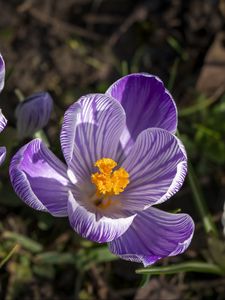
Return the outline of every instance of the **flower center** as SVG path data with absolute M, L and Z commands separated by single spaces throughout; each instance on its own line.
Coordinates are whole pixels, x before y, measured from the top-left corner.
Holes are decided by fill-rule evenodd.
M 108 207 L 112 202 L 108 197 L 116 195 L 118 195 L 122 192 L 123 192 L 126 187 L 129 183 L 129 173 L 123 168 L 122 167 L 118 169 L 113 171 L 113 170 L 117 165 L 117 164 L 113 159 L 107 158 L 103 158 L 98 160 L 97 160 L 94 166 L 96 166 L 99 170 L 99 172 L 97 172 L 91 175 L 91 180 L 94 185 L 95 183 L 96 189 L 96 196 L 101 199 L 97 200 L 100 201 L 98 205 L 103 205 L 103 203 L 107 203 Z M 102 201 L 107 199 L 107 201 Z

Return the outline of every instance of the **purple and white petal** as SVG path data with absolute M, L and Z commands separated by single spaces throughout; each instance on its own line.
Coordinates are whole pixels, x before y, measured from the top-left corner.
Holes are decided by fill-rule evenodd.
M 46 126 L 50 118 L 51 113 L 53 106 L 53 101 L 49 93 L 45 92 L 38 92 L 29 97 L 25 100 L 23 102 L 19 103 L 16 109 L 16 113 L 17 125 L 18 135 L 21 139 L 26 137 L 30 137 L 36 132 Z
M 6 155 L 6 148 L 4 147 L 0 147 L 0 166 L 2 164 L 5 159 Z
M 1 54 L 0 55 L 0 92 L 1 92 L 4 86 L 5 80 L 5 63 Z
M 109 87 L 109 88 L 105 93 L 113 97 L 120 102 L 124 109 L 126 114 L 126 127 L 121 137 L 121 143 L 126 154 L 128 153 L 130 148 L 133 144 L 140 133 L 147 128 L 156 127 L 164 129 L 172 133 L 176 133 L 177 123 L 177 111 L 175 103 L 172 97 L 168 91 L 164 86 L 163 82 L 157 77 L 149 74 L 139 73 L 132 74 L 122 77 Z
M 109 243 L 109 248 L 112 253 L 126 260 L 138 262 L 142 262 L 144 266 L 151 265 L 159 259 L 169 256 L 174 256 L 182 253 L 186 250 L 190 243 L 194 232 L 194 223 L 190 216 L 186 214 L 173 214 L 162 211 L 152 207 L 139 213 L 138 214 L 129 228 L 123 235 Z
M 0 132 L 2 132 L 5 127 L 7 123 L 7 120 L 4 116 L 0 108 Z
M 120 196 L 121 201 L 126 209 L 132 211 L 145 209 L 154 204 L 158 204 L 164 202 L 179 190 L 183 183 L 187 170 L 187 157 L 182 143 L 172 134 L 165 130 L 157 128 L 152 128 L 143 131 L 138 137 L 135 144 L 122 165 L 129 174 L 130 183 L 125 190 Z
M 117 160 L 117 151 L 119 143 L 119 139 L 125 124 L 125 114 L 123 109 L 119 102 L 112 98 L 103 94 L 90 94 L 83 97 L 69 108 L 65 114 L 61 135 L 61 144 L 65 159 L 70 169 L 70 176 L 73 172 L 75 175 L 71 177 L 77 177 L 76 180 L 90 180 L 90 175 L 94 170 L 94 164 L 99 158 L 108 157 Z
M 70 191 L 69 195 L 68 206 L 68 214 L 70 223 L 72 228 L 79 234 L 83 237 L 96 242 L 102 243 L 111 241 L 120 236 L 127 230 L 132 223 L 135 215 L 127 217 L 121 218 L 115 218 L 115 219 L 104 216 L 99 216 L 95 213 L 87 210 L 84 206 L 80 205 L 75 199 L 72 193 Z
M 12 160 L 10 166 L 10 175 L 12 186 L 19 197 L 28 205 L 37 210 L 46 211 L 55 216 L 61 217 L 67 215 L 68 186 L 70 187 L 66 174 L 67 168 L 46 146 L 41 140 L 35 139 L 21 148 L 15 155 Z

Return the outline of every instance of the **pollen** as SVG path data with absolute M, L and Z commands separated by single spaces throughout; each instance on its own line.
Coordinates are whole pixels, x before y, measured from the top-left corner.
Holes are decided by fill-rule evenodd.
M 126 187 L 129 183 L 129 173 L 123 168 L 122 167 L 118 169 L 114 170 L 113 170 L 117 165 L 117 164 L 113 159 L 107 158 L 103 158 L 96 161 L 95 165 L 99 170 L 100 171 L 93 174 L 92 173 L 91 180 L 94 185 L 95 183 L 96 189 L 96 195 L 99 197 L 106 197 L 115 195 L 119 195 L 122 191 L 123 192 Z

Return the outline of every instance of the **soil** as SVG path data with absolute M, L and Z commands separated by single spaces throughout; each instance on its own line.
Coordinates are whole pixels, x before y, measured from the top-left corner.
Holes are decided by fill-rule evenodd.
M 7 72 L 6 86 L 1 96 L 1 106 L 7 117 L 12 128 L 16 126 L 14 113 L 18 100 L 14 91 L 18 88 L 26 97 L 39 90 L 48 90 L 54 98 L 55 110 L 46 131 L 53 146 L 54 151 L 60 153 L 58 139 L 61 119 L 66 108 L 82 95 L 92 92 L 104 92 L 111 83 L 127 72 L 148 72 L 159 76 L 170 87 L 179 109 L 195 105 L 196 94 L 202 94 L 206 97 L 212 97 L 215 103 L 225 93 L 225 1 L 209 0 L 154 0 L 150 1 L 126 0 L 29 0 L 23 1 L 15 0 L 1 1 L 0 26 L 0 50 L 6 62 Z M 85 274 L 68 264 L 52 265 L 43 268 L 48 269 L 48 276 L 43 276 L 43 270 L 38 271 L 32 256 L 27 261 L 27 270 L 23 269 L 15 287 L 15 271 L 20 272 L 17 268 L 28 257 L 21 252 L 19 256 L 0 271 L 0 298 L 8 300 L 13 299 L 80 299 L 121 300 L 125 299 L 146 300 L 170 300 L 187 299 L 198 300 L 225 300 L 225 279 L 210 274 L 178 274 L 170 276 L 153 277 L 140 289 L 141 277 L 134 273 L 140 265 L 119 260 L 93 265 Z M 52 251 L 56 248 L 65 251 L 74 252 L 81 247 L 81 242 L 64 220 L 58 222 L 25 208 L 15 200 L 14 204 L 1 204 L 0 214 L 3 228 L 33 237 L 43 245 L 46 251 Z M 187 184 L 170 205 L 169 209 L 180 207 L 193 216 L 197 222 L 195 238 L 190 249 L 182 256 L 166 259 L 160 263 L 165 265 L 203 257 L 206 246 L 206 239 L 194 207 L 190 200 L 190 190 Z M 209 205 L 215 219 L 219 224 L 222 212 L 222 199 L 225 195 L 224 169 L 220 165 L 211 175 L 211 171 L 200 178 L 206 192 L 218 201 Z M 9 187 L 7 170 L 3 169 L 1 174 L 3 182 Z M 50 224 L 46 231 L 40 228 L 36 231 L 35 227 L 43 221 Z M 180 125 L 188 133 L 189 119 Z M 180 200 L 183 196 L 187 201 L 181 205 Z M 198 159 L 199 152 L 194 158 Z

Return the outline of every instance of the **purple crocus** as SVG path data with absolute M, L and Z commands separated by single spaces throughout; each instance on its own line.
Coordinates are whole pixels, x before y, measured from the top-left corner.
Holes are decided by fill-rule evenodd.
M 34 133 L 46 126 L 49 120 L 53 105 L 53 101 L 49 93 L 45 92 L 37 92 L 27 98 L 17 106 L 16 111 L 17 126 L 18 134 L 19 138 L 31 137 Z
M 164 257 L 176 255 L 183 252 L 189 246 L 194 230 L 194 225 L 190 216 L 186 214 L 174 214 L 162 211 L 152 206 L 164 202 L 179 190 L 183 183 L 187 169 L 187 157 L 182 143 L 174 136 L 177 126 L 177 112 L 175 104 L 171 96 L 164 86 L 161 80 L 154 76 L 146 74 L 131 74 L 120 79 L 111 86 L 105 94 L 90 94 L 82 97 L 67 110 L 64 117 L 61 134 L 61 144 L 66 164 L 60 161 L 45 145 L 41 140 L 35 139 L 20 149 L 13 158 L 10 167 L 10 175 L 12 184 L 19 197 L 27 204 L 35 209 L 48 212 L 54 216 L 60 217 L 67 216 L 73 229 L 84 238 L 101 243 L 108 242 L 110 251 L 123 259 L 141 262 L 146 266 Z
M 5 76 L 5 64 L 2 56 L 0 53 L 0 92 L 1 92 L 4 86 Z M 7 123 L 7 121 L 2 112 L 0 108 L 0 134 L 5 127 Z M 6 154 L 6 148 L 4 146 L 0 146 L 0 165 L 1 165 L 5 158 Z
M 5 63 L 1 54 L 0 55 L 0 92 L 1 92 L 4 86 L 5 78 Z

